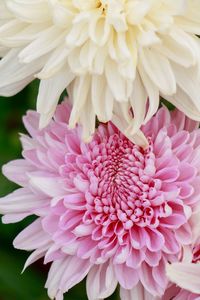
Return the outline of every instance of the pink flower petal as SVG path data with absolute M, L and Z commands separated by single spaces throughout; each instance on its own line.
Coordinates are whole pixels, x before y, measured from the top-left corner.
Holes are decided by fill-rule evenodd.
M 15 214 L 20 213 L 31 214 L 34 210 L 34 209 L 42 207 L 47 206 L 47 200 L 46 198 L 41 196 L 39 197 L 35 195 L 27 188 L 21 188 L 0 199 L 0 213 L 5 214 Z
M 138 283 L 139 279 L 138 272 L 135 270 L 126 266 L 125 264 L 116 264 L 118 265 L 114 265 L 115 273 L 115 275 L 121 286 L 125 289 L 132 289 Z
M 140 282 L 132 289 L 130 290 L 125 289 L 121 287 L 120 290 L 120 299 L 123 300 L 157 300 L 161 299 L 159 297 L 155 297 L 146 290 L 144 288 Z
M 184 263 L 175 263 L 171 264 L 167 264 L 166 269 L 167 275 L 170 280 L 175 283 L 179 286 L 194 293 L 200 294 L 200 286 L 199 282 L 200 274 L 200 264 Z
M 24 186 L 28 183 L 29 177 L 28 179 L 27 173 L 28 173 L 34 170 L 33 166 L 30 163 L 23 159 L 18 159 L 20 160 L 15 160 L 10 162 L 3 166 L 2 172 L 8 179 L 22 186 Z
M 117 281 L 113 268 L 112 264 L 108 263 L 100 265 L 98 265 L 94 266 L 89 272 L 88 276 L 87 277 L 87 282 L 86 287 L 87 285 L 87 291 L 88 299 L 90 300 L 103 299 L 108 297 L 113 293 L 117 286 Z
M 178 178 L 180 173 L 178 169 L 177 167 L 177 169 L 174 167 L 166 167 L 166 168 L 161 170 L 156 173 L 156 178 L 160 178 L 159 179 L 164 181 L 167 182 L 174 182 Z
M 44 232 L 42 228 L 41 221 L 42 220 L 38 219 L 35 221 L 20 233 L 15 239 L 13 243 L 15 247 L 15 248 L 20 249 L 27 250 L 31 250 L 36 249 L 42 247 L 47 244 L 50 240 L 49 235 Z
M 155 297 L 160 296 L 162 295 L 163 291 L 163 290 L 155 281 L 152 274 L 152 269 L 145 263 L 143 263 L 142 268 L 139 269 L 139 277 L 144 287 L 149 293 Z

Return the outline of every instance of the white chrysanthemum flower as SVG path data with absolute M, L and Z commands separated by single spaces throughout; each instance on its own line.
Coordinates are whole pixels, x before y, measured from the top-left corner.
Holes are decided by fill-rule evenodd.
M 200 120 L 200 42 L 197 36 L 200 32 L 200 0 L 47 0 L 0 0 L 0 54 L 3 58 L 0 63 L 0 95 L 14 95 L 36 77 L 41 79 L 37 105 L 37 109 L 41 116 L 40 125 L 44 126 L 48 123 L 53 114 L 59 98 L 63 90 L 68 86 L 73 100 L 73 107 L 69 125 L 73 127 L 77 122 L 83 125 L 86 140 L 95 130 L 95 115 L 102 123 L 111 120 L 130 137 L 140 128 L 141 124 L 145 124 L 156 111 L 158 107 L 160 95 L 170 101 L 192 119 Z

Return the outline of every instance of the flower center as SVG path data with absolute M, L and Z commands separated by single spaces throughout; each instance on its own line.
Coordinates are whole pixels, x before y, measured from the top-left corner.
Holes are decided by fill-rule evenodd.
M 103 0 L 99 0 L 98 2 L 97 0 L 97 4 L 96 8 L 101 10 L 103 15 L 104 14 L 105 14 L 106 11 L 108 6 L 107 1 Z
M 156 205 L 152 204 L 155 200 L 155 196 L 158 197 L 161 185 L 161 181 L 153 178 L 155 171 L 155 167 L 154 163 L 155 157 L 152 150 L 152 145 L 145 151 L 137 145 L 133 145 L 129 140 L 124 137 L 120 138 L 119 135 L 112 135 L 106 143 L 99 145 L 98 154 L 92 163 L 93 174 L 91 178 L 91 187 L 92 193 L 90 194 L 89 207 L 93 221 L 97 224 L 108 222 L 120 222 L 120 225 L 125 229 L 130 229 L 135 223 L 139 226 L 157 226 L 157 220 L 155 216 Z

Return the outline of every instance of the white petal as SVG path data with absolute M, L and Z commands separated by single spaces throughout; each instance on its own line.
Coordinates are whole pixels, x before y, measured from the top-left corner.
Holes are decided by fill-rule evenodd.
M 50 16 L 48 8 L 48 4 L 44 1 L 37 1 L 31 0 L 27 1 L 13 0 L 6 0 L 6 4 L 10 11 L 12 12 L 21 19 L 28 22 L 39 22 L 43 21 L 44 22 L 49 20 Z
M 73 80 L 74 76 L 68 69 L 66 65 L 65 68 L 53 77 L 45 80 L 41 80 L 38 97 L 37 100 L 37 111 L 41 114 L 40 121 L 40 128 L 44 127 L 48 124 L 54 113 L 61 94 L 68 84 Z
M 112 117 L 113 103 L 114 101 L 113 96 L 106 84 L 106 81 L 104 77 L 96 75 L 95 74 L 92 78 L 92 96 L 91 96 L 94 109 L 99 121 L 104 122 L 108 122 L 111 118 Z
M 78 76 L 72 84 L 73 86 L 73 97 L 72 95 L 73 102 L 73 106 L 70 117 L 69 124 L 70 128 L 74 128 L 76 124 L 79 120 L 81 114 L 85 104 L 87 103 L 88 96 L 89 92 L 90 84 L 90 77 L 88 76 L 80 76 L 79 78 Z
M 9 96 L 14 94 L 24 88 L 29 82 L 33 80 L 33 75 L 40 69 L 45 59 L 46 58 L 43 58 L 44 60 L 38 60 L 33 64 L 31 66 L 22 64 L 18 62 L 18 55 L 19 51 L 18 49 L 16 50 L 11 50 L 0 62 L 0 94 L 2 95 Z
M 95 127 L 96 119 L 95 113 L 93 107 L 92 108 L 91 98 L 88 98 L 88 99 L 85 105 L 85 110 L 83 115 L 83 112 L 80 116 L 80 122 L 79 120 L 80 125 L 83 125 L 82 137 L 83 141 L 87 143 L 88 142 L 91 140 L 92 136 L 95 131 Z M 87 126 L 84 125 L 87 124 Z
M 173 32 L 172 32 L 168 35 L 163 36 L 163 42 L 161 45 L 157 46 L 158 50 L 164 55 L 165 55 L 170 59 L 179 64 L 185 67 L 189 67 L 195 64 L 196 62 L 197 57 L 195 49 L 197 46 L 194 39 L 192 37 L 181 30 L 174 29 Z
M 149 99 L 149 105 L 148 109 L 144 122 L 144 124 L 146 124 L 156 112 L 159 106 L 159 99 L 160 101 L 159 95 L 159 91 L 150 78 L 146 73 L 141 64 L 139 64 L 138 69 L 144 86 Z
M 198 71 L 196 67 L 191 67 L 187 69 L 187 73 L 186 74 L 185 69 L 175 63 L 172 64 L 173 69 L 176 79 L 178 86 L 190 97 L 194 104 L 198 107 L 200 107 L 200 79 L 198 75 Z
M 63 42 L 64 44 L 64 39 L 65 33 L 59 31 L 61 30 L 56 27 L 52 26 L 53 27 L 48 28 L 42 32 L 40 34 L 39 38 L 36 39 L 32 42 L 19 53 L 19 58 L 21 62 L 26 63 L 30 63 L 48 53 L 53 50 L 57 47 Z M 34 65 L 34 62 L 33 64 L 30 65 Z
M 36 76 L 40 79 L 47 79 L 53 76 L 53 77 L 55 76 L 58 71 L 59 73 L 62 68 L 63 70 L 63 66 L 66 65 L 67 59 L 69 52 L 64 45 L 59 46 L 61 47 L 56 48 L 47 61 L 44 67 Z M 65 86 L 67 87 L 67 86 L 69 83 Z
M 130 95 L 131 91 L 129 87 L 129 83 L 128 80 L 124 79 L 119 73 L 117 64 L 113 61 L 110 59 L 111 60 L 107 60 L 106 64 L 105 69 L 106 76 L 109 87 L 116 100 L 122 102 L 126 102 L 128 98 Z
M 135 134 L 139 129 L 144 121 L 146 112 L 146 107 L 147 97 L 148 97 L 145 89 L 143 85 L 139 74 L 137 73 L 134 83 L 133 88 L 133 92 L 130 98 L 130 100 L 134 114 L 134 117 L 132 122 L 131 123 L 130 129 L 131 134 Z
M 172 69 L 168 60 L 162 55 L 155 51 L 146 48 L 140 51 L 140 62 L 146 72 L 152 81 L 160 90 L 162 92 L 167 95 L 171 95 L 175 93 L 176 89 L 176 83 L 174 75 Z
M 200 106 L 198 109 L 198 106 L 194 104 L 192 100 L 184 91 L 179 88 L 177 88 L 177 91 L 175 95 L 171 96 L 163 96 L 165 99 L 169 101 L 173 104 L 180 110 L 183 112 L 190 118 L 197 121 L 200 121 Z
M 130 115 L 130 109 L 128 104 L 126 103 L 120 103 L 117 105 L 115 105 L 114 112 L 113 111 L 112 121 L 115 126 L 129 139 L 135 144 L 137 144 L 145 148 L 148 146 L 148 142 L 145 136 L 142 131 L 136 131 L 138 132 L 132 135 L 130 131 L 129 133 L 129 126 L 132 120 L 131 116 Z

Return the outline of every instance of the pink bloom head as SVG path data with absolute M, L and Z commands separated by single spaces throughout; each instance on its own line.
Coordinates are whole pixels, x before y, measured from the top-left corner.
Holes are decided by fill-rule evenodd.
M 24 119 L 24 123 L 30 135 L 21 137 L 23 148 L 23 159 L 8 163 L 3 169 L 5 176 L 23 187 L 0 200 L 0 210 L 4 215 L 3 222 L 16 222 L 29 215 L 35 214 L 39 218 L 18 235 L 14 242 L 15 247 L 27 250 L 35 250 L 28 259 L 26 266 L 43 256 L 45 263 L 52 262 L 46 285 L 50 298 L 62 299 L 64 293 L 87 275 L 87 293 L 90 300 L 103 299 L 111 295 L 119 282 L 121 289 L 121 299 L 135 299 L 134 295 L 142 288 L 151 298 L 163 295 L 168 283 L 165 273 L 166 262 L 175 262 L 181 259 L 183 246 L 190 244 L 192 239 L 190 219 L 196 207 L 200 190 L 200 152 L 199 148 L 200 136 L 197 123 L 188 119 L 179 110 L 171 113 L 165 108 L 161 108 L 158 112 L 142 129 L 149 141 L 149 148 L 144 150 L 131 142 L 111 123 L 99 126 L 91 142 L 85 145 L 81 140 L 81 127 L 69 130 L 67 126 L 70 108 L 64 103 L 57 108 L 55 117 L 48 127 L 39 132 L 38 127 L 38 114 L 30 111 Z

